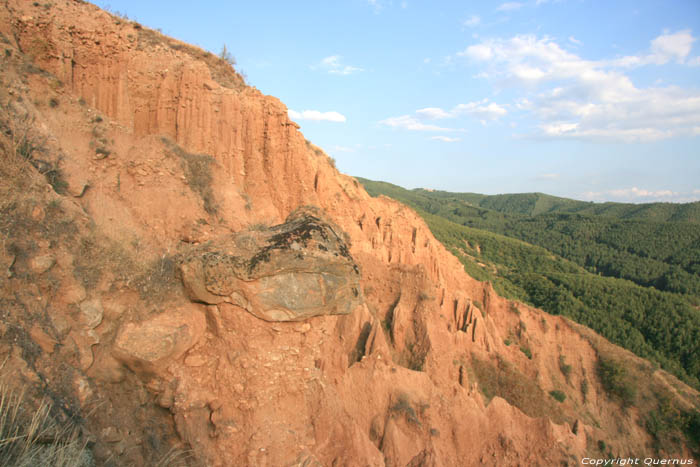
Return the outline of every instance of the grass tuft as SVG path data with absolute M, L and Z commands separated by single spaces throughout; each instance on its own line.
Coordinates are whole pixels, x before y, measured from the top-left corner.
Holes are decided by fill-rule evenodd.
M 25 467 L 43 465 L 59 467 L 80 467 L 93 465 L 93 460 L 83 441 L 81 441 L 77 427 L 69 425 L 61 425 L 50 415 L 51 405 L 46 399 L 42 400 L 37 410 L 31 410 L 26 402 L 24 391 L 14 392 L 5 382 L 0 382 L 0 465 L 6 466 Z

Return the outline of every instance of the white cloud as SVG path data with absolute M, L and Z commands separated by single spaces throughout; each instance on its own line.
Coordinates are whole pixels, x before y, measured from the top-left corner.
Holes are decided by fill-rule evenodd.
M 453 129 L 445 128 L 434 125 L 426 124 L 409 115 L 404 115 L 402 116 L 388 118 L 379 122 L 381 124 L 386 126 L 414 131 L 438 131 L 443 132 L 448 131 L 456 131 Z
M 522 3 L 516 2 L 508 2 L 501 4 L 497 9 L 497 11 L 501 11 L 505 12 L 512 11 L 520 9 L 523 5 Z
M 560 174 L 556 173 L 543 173 L 535 177 L 537 181 L 538 180 L 545 181 L 549 181 L 556 180 L 560 178 Z
M 436 140 L 445 142 L 449 143 L 461 141 L 461 138 L 456 138 L 445 136 L 434 136 L 429 139 L 434 140 Z
M 582 45 L 583 44 L 582 41 L 581 41 L 577 39 L 573 36 L 569 36 L 568 40 L 574 44 L 578 45 Z
M 346 116 L 334 111 L 322 112 L 315 110 L 306 110 L 299 112 L 289 109 L 288 114 L 291 119 L 298 120 L 323 121 L 335 122 L 342 123 L 346 122 Z
M 692 44 L 697 40 L 692 35 L 690 30 L 684 30 L 671 34 L 664 34 L 651 41 L 649 53 L 638 55 L 627 56 L 609 62 L 611 65 L 621 67 L 635 67 L 647 65 L 663 65 L 672 61 L 681 64 L 686 63 L 686 59 L 692 48 Z
M 459 104 L 453 109 L 453 113 L 457 115 L 464 114 L 468 114 L 479 118 L 483 118 L 491 120 L 495 120 L 507 114 L 506 108 L 493 102 L 488 103 L 488 99 L 483 99 L 482 101 L 467 103 L 469 104 Z
M 377 14 L 382 11 L 383 6 L 379 0 L 367 0 L 368 5 L 370 5 L 373 9 L 375 13 L 376 14 Z
M 478 44 L 476 45 L 470 46 L 464 51 L 456 53 L 459 56 L 466 56 L 478 60 L 488 60 L 493 57 L 493 53 L 492 49 L 489 45 L 485 44 Z
M 644 189 L 640 189 L 636 187 L 631 188 L 610 190 L 609 193 L 614 196 L 621 198 L 647 198 L 651 197 L 658 198 L 670 197 L 678 194 L 670 190 L 663 190 L 653 191 Z
M 681 203 L 697 201 L 700 199 L 700 190 L 696 189 L 688 192 L 678 192 L 668 189 L 661 189 L 657 190 L 640 188 L 634 186 L 630 188 L 622 188 L 599 191 L 590 191 L 582 194 L 583 199 L 594 201 L 612 201 L 637 203 L 660 202 L 672 202 Z
M 332 152 L 349 153 L 355 152 L 355 149 L 348 147 L 337 145 L 335 145 L 331 150 Z
M 513 75 L 518 78 L 525 81 L 536 81 L 544 78 L 546 74 L 543 70 L 539 68 L 526 65 L 515 65 L 512 69 Z
M 674 59 L 677 63 L 682 63 L 690 52 L 693 43 L 696 39 L 691 34 L 690 30 L 686 30 L 671 34 L 666 34 L 658 37 L 651 42 L 651 47 L 652 55 L 665 63 L 669 60 Z
M 450 118 L 454 115 L 439 108 L 431 107 L 417 110 L 416 112 L 420 117 L 424 117 L 430 119 L 439 119 Z
M 481 18 L 477 15 L 472 15 L 472 16 L 463 22 L 464 26 L 472 28 L 478 26 L 481 22 Z
M 516 36 L 510 39 L 490 39 L 470 46 L 457 54 L 486 65 L 486 76 L 497 79 L 500 85 L 522 87 L 529 93 L 519 100 L 515 107 L 538 118 L 539 135 L 550 138 L 572 138 L 590 140 L 613 140 L 631 142 L 660 140 L 680 135 L 700 135 L 700 91 L 686 90 L 675 86 L 638 88 L 619 68 L 649 63 L 662 64 L 671 61 L 684 61 L 694 40 L 688 30 L 673 34 L 665 34 L 654 39 L 647 55 L 604 61 L 586 60 L 562 48 L 552 38 L 529 35 Z M 506 109 L 492 107 L 492 115 L 505 114 Z
M 349 75 L 355 73 L 365 71 L 361 68 L 343 64 L 341 55 L 333 55 L 324 58 L 316 65 L 310 67 L 315 70 L 319 69 L 330 74 L 345 75 Z
M 450 111 L 446 111 L 440 108 L 432 107 L 417 110 L 416 114 L 421 118 L 433 120 L 450 118 L 454 118 L 465 115 L 469 115 L 480 119 L 495 120 L 507 114 L 507 109 L 501 105 L 488 101 L 488 99 L 464 104 L 459 104 L 454 107 Z

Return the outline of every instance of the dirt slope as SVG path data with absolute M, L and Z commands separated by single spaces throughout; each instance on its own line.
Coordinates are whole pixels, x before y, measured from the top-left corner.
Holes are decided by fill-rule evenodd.
M 0 188 L 2 326 L 0 348 L 6 372 L 54 401 L 58 418 L 78 422 L 98 465 L 146 465 L 162 460 L 173 446 L 191 452 L 187 464 L 221 466 L 345 465 L 350 466 L 576 465 L 583 456 L 693 456 L 676 431 L 666 438 L 646 432 L 649 411 L 658 409 L 656 394 L 664 392 L 673 411 L 697 408 L 699 394 L 674 378 L 570 322 L 497 296 L 489 285 L 471 279 L 413 211 L 387 198 L 371 199 L 355 180 L 339 173 L 322 151 L 306 141 L 280 101 L 246 85 L 229 65 L 210 54 L 78 1 L 58 0 L 47 4 L 8 0 L 0 3 L 0 33 L 3 179 Z M 264 321 L 251 307 L 260 302 L 228 296 L 215 304 L 192 300 L 181 283 L 183 259 L 212 244 L 234 262 L 236 249 L 225 252 L 231 233 L 269 239 L 290 213 L 305 205 L 318 206 L 342 238 L 360 274 L 361 291 L 350 314 L 326 314 L 298 321 Z M 630 368 L 625 377 L 638 388 L 635 403 L 628 407 L 603 387 L 597 371 L 601 356 Z M 306 291 L 269 272 L 271 279 L 256 290 L 284 286 L 287 301 L 302 300 Z M 307 258 L 307 246 L 288 243 Z M 559 403 L 549 391 L 561 391 L 566 399 Z

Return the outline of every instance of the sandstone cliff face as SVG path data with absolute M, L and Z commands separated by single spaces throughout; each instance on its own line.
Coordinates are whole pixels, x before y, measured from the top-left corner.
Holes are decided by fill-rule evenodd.
M 0 271 L 10 275 L 2 287 L 10 324 L 3 329 L 2 352 L 26 380 L 44 391 L 65 394 L 66 409 L 82 417 L 97 461 L 144 464 L 174 444 L 191 450 L 196 462 L 208 465 L 549 465 L 576 462 L 585 455 L 601 456 L 599 439 L 617 455 L 638 457 L 655 452 L 636 409 L 624 410 L 604 392 L 595 371 L 599 353 L 614 354 L 642 368 L 649 365 L 560 318 L 500 298 L 490 286 L 468 277 L 459 262 L 438 243 L 415 212 L 389 199 L 371 199 L 353 178 L 339 174 L 322 152 L 306 141 L 280 101 L 245 85 L 228 66 L 209 54 L 77 1 L 59 0 L 49 6 L 9 0 L 0 5 L 0 25 L 5 53 L 2 96 L 8 122 L 27 114 L 36 119 L 31 129 L 45 142 L 47 163 L 59 167 L 68 183 L 62 195 L 49 188 L 35 170 L 21 193 L 3 191 L 4 236 Z M 273 237 L 302 225 L 290 212 L 307 205 L 319 207 L 328 218 L 303 242 L 290 241 L 260 273 L 247 268 L 256 254 L 274 244 Z M 670 385 L 692 405 L 698 394 L 662 372 L 649 370 L 657 384 Z M 316 248 L 308 264 L 295 257 L 296 249 Z M 551 390 L 564 390 L 568 397 L 562 404 L 548 396 Z M 562 355 L 571 367 L 569 375 L 561 372 Z M 19 334 L 25 347 L 11 342 Z

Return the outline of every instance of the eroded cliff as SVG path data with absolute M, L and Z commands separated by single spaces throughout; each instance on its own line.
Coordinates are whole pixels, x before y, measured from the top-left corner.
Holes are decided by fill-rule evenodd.
M 391 200 L 370 198 L 353 178 L 339 174 L 323 151 L 306 141 L 282 103 L 246 85 L 228 64 L 212 55 L 81 2 L 64 0 L 43 4 L 9 0 L 0 5 L 3 180 L 1 201 L 3 329 L 0 344 L 6 371 L 14 371 L 39 394 L 51 394 L 60 417 L 78 422 L 98 464 L 154 464 L 174 447 L 192 452 L 178 461 L 195 465 L 533 465 L 576 464 L 583 456 L 693 456 L 683 441 L 661 443 L 646 430 L 645 412 L 612 396 L 599 379 L 599 358 L 629 365 L 631 381 L 643 382 L 639 398 L 665 393 L 675 409 L 698 407 L 698 392 L 567 320 L 498 297 L 489 285 L 471 279 L 413 211 Z

